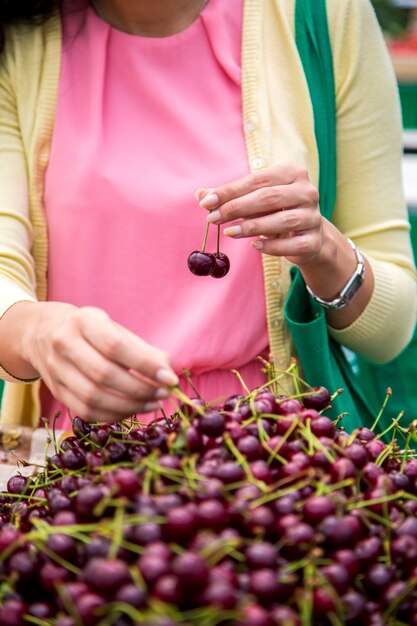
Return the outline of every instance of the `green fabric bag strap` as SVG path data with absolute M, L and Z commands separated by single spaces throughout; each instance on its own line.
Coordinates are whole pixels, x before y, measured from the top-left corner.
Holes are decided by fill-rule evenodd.
M 310 93 L 314 113 L 315 131 L 318 150 L 320 167 L 319 188 L 321 212 L 329 221 L 332 215 L 336 196 L 336 169 L 337 165 L 336 144 L 336 116 L 335 87 L 333 61 L 327 17 L 326 0 L 296 0 L 295 11 L 295 40 L 304 70 Z
M 325 312 L 307 292 L 301 273 L 297 267 L 293 267 L 291 272 L 293 281 L 284 308 L 285 317 L 308 384 L 327 386 L 332 393 L 343 387 L 344 392 L 333 400 L 330 416 L 335 417 L 342 413 L 346 413 L 342 423 L 349 432 L 362 425 L 370 426 L 373 422 L 376 412 L 372 410 L 347 359 L 344 349 L 329 337 Z M 295 39 L 309 89 L 314 116 L 314 125 L 319 158 L 319 180 L 320 210 L 324 217 L 331 220 L 336 196 L 337 161 L 336 156 L 336 113 L 335 86 L 331 45 L 327 19 L 326 0 L 295 0 Z

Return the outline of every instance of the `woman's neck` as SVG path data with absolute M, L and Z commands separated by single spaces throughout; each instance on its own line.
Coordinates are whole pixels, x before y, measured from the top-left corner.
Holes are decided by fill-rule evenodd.
M 198 16 L 207 4 L 207 0 L 139 0 L 95 0 L 91 0 L 91 4 L 101 18 L 116 28 L 129 34 L 153 37 L 164 37 L 176 34 L 187 28 Z

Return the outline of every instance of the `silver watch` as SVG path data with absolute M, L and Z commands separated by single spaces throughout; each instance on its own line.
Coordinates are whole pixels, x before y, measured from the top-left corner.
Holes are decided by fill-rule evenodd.
M 365 279 L 365 266 L 363 257 L 358 249 L 352 241 L 349 238 L 348 241 L 354 252 L 357 262 L 357 266 L 353 274 L 341 291 L 333 300 L 327 300 L 314 294 L 307 284 L 306 287 L 311 296 L 322 306 L 327 309 L 340 310 L 349 304 L 362 285 Z

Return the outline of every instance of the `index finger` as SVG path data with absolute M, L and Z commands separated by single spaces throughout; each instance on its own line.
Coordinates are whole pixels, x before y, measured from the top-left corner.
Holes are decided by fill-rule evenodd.
M 281 164 L 273 167 L 261 170 L 216 188 L 212 190 L 200 200 L 200 206 L 210 210 L 214 209 L 230 201 L 266 187 L 292 184 L 298 177 L 302 168 L 295 164 Z
M 177 376 L 171 367 L 168 355 L 164 351 L 149 344 L 138 336 L 106 316 L 104 317 L 92 310 L 90 314 L 85 315 L 82 331 L 84 338 L 98 351 L 104 356 L 127 370 L 133 370 L 142 376 L 158 384 L 169 386 L 176 386 L 179 381 Z

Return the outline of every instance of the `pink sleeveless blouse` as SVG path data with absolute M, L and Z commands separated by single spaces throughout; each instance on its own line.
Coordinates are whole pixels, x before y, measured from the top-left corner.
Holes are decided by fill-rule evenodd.
M 171 355 L 177 374 L 188 368 L 201 395 L 210 402 L 243 390 L 230 368 L 238 369 L 249 388 L 265 382 L 257 356 L 267 354 L 268 344 L 261 258 L 247 240 L 235 241 L 221 235 L 221 250 L 230 257 L 231 269 L 226 278 L 196 277 L 187 268 L 188 253 L 201 247 L 205 228 L 206 211 L 199 207 L 194 195 L 197 188 L 210 188 L 249 174 L 242 118 L 240 54 L 243 0 L 211 0 L 201 15 L 184 32 L 164 38 L 137 37 L 117 30 L 105 23 L 90 8 L 83 13 L 66 12 L 63 16 L 63 54 L 55 128 L 46 178 L 45 199 L 49 236 L 48 299 L 103 308 L 116 321 Z M 69 428 L 70 414 L 44 389 L 41 412 L 48 418 L 63 408 L 58 426 Z M 211 226 L 206 250 L 216 250 L 217 228 Z M 184 391 L 194 395 L 183 379 Z

